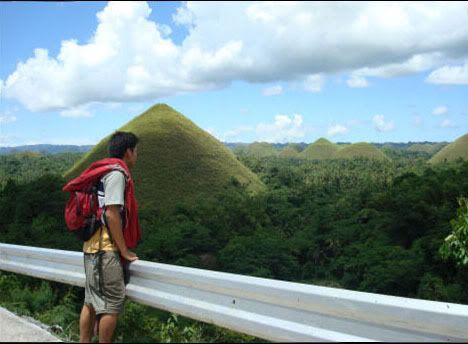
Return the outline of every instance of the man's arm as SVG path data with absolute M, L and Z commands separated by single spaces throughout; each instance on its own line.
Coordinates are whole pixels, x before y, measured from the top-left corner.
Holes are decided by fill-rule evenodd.
M 123 236 L 121 220 L 120 215 L 120 205 L 109 205 L 106 210 L 106 218 L 107 222 L 112 238 L 120 251 L 122 257 L 129 261 L 134 261 L 138 259 L 138 258 L 133 252 L 129 251 L 127 247 Z

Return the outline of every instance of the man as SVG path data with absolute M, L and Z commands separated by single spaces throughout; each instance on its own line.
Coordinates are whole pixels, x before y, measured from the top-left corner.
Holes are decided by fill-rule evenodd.
M 80 317 L 80 342 L 90 342 L 92 337 L 96 318 L 99 335 L 99 342 L 112 342 L 114 331 L 125 300 L 125 290 L 124 273 L 120 257 L 127 262 L 135 261 L 139 258 L 128 249 L 135 247 L 140 237 L 136 200 L 134 194 L 134 187 L 129 168 L 134 166 L 137 160 L 137 148 L 138 138 L 131 132 L 116 132 L 111 137 L 109 143 L 109 159 L 104 159 L 94 163 L 76 179 L 66 185 L 69 189 L 91 185 L 99 180 L 98 195 L 99 207 L 102 212 L 102 225 L 83 245 L 86 282 L 84 303 Z

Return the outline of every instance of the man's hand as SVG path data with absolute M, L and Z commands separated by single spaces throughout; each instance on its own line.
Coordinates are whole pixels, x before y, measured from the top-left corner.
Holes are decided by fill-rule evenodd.
M 128 250 L 124 252 L 121 252 L 121 256 L 128 261 L 131 262 L 136 260 L 139 259 L 136 255 L 136 254 Z

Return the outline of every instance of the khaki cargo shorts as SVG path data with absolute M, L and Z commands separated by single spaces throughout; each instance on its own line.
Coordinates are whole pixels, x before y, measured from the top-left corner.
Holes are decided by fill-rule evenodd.
M 110 251 L 92 254 L 84 253 L 84 265 L 86 278 L 85 289 L 85 298 L 84 303 L 88 305 L 92 305 L 97 315 L 98 314 L 122 313 L 125 297 L 125 288 L 123 270 L 120 260 L 120 256 L 119 252 Z

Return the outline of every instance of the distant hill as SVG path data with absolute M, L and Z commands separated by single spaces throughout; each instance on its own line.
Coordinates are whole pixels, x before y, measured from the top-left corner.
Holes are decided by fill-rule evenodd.
M 299 155 L 299 157 L 310 160 L 324 160 L 333 159 L 336 153 L 339 149 L 339 146 L 331 142 L 324 138 L 320 138 L 313 143 L 306 147 Z
M 456 140 L 452 143 L 446 146 L 442 149 L 428 161 L 430 163 L 434 164 L 438 163 L 442 163 L 446 161 L 453 161 L 461 158 L 468 161 L 468 134 L 465 134 Z
M 417 144 L 413 144 L 406 150 L 413 152 L 424 152 L 433 155 L 440 151 L 443 147 L 444 147 L 449 144 L 445 142 L 441 143 L 437 143 Z
M 292 158 L 296 158 L 299 157 L 299 154 L 301 151 L 302 150 L 300 145 L 298 144 L 288 144 L 287 146 L 280 151 L 279 156 L 284 157 Z
M 234 154 L 220 142 L 180 113 L 165 104 L 159 104 L 152 107 L 118 130 L 134 132 L 140 139 L 138 150 L 138 162 L 132 172 L 136 186 L 137 199 L 142 208 L 164 212 L 172 210 L 177 204 L 196 202 L 197 198 L 214 195 L 235 179 L 246 187 L 249 192 L 257 192 L 266 188 L 259 178 L 237 160 Z M 70 170 L 64 176 L 69 179 L 76 176 L 81 172 L 92 162 L 107 156 L 107 145 L 110 135 L 103 139 Z
M 14 154 L 20 152 L 35 152 L 43 154 L 57 154 L 70 152 L 73 153 L 84 153 L 89 151 L 93 146 L 91 145 L 83 145 L 79 146 L 73 145 L 61 145 L 41 144 L 36 145 L 29 145 L 13 147 L 0 147 L 0 155 Z
M 237 154 L 243 154 L 259 158 L 271 156 L 278 156 L 279 152 L 272 144 L 265 142 L 255 142 L 251 144 L 239 145 L 232 150 Z
M 362 157 L 365 158 L 379 160 L 390 160 L 384 153 L 372 144 L 361 142 L 363 143 L 355 143 L 345 147 L 336 152 L 335 157 L 337 159 L 353 159 Z

